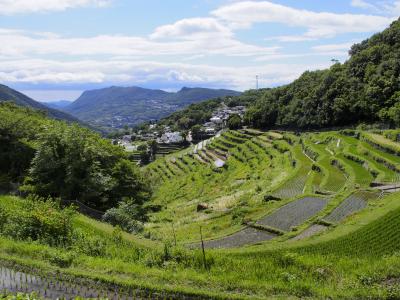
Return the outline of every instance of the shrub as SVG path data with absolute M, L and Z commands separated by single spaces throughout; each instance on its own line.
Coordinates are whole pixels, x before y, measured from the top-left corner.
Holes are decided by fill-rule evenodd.
M 143 227 L 142 222 L 147 220 L 146 211 L 142 206 L 127 202 L 121 202 L 117 208 L 112 208 L 108 210 L 103 216 L 103 220 L 115 226 L 117 225 L 126 231 L 133 233 L 137 233 L 143 231 Z
M 74 254 L 70 252 L 66 253 L 63 253 L 59 251 L 55 251 L 53 252 L 49 252 L 45 255 L 48 261 L 52 264 L 57 266 L 61 268 L 67 268 L 71 266 L 73 262 L 74 258 Z
M 264 201 L 267 202 L 273 201 L 277 201 L 282 200 L 278 197 L 276 197 L 270 194 L 268 194 L 264 196 Z
M 81 232 L 74 232 L 73 239 L 74 240 L 73 249 L 80 253 L 90 256 L 94 257 L 105 256 L 107 248 L 107 244 L 105 240 L 93 235 Z
M 35 197 L 30 197 L 26 199 L 17 201 L 14 206 L 2 206 L 0 210 L 1 218 L 0 230 L 3 235 L 16 239 L 23 240 L 30 240 L 37 241 L 54 246 L 62 245 L 63 246 L 71 244 L 72 229 L 72 217 L 74 213 L 72 208 L 61 209 L 58 203 L 51 200 Z

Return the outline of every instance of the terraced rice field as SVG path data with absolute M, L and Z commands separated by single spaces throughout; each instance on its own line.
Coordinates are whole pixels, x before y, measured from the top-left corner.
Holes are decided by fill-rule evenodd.
M 203 245 L 207 248 L 232 248 L 241 247 L 247 245 L 255 244 L 263 242 L 271 239 L 277 236 L 272 233 L 265 231 L 256 229 L 254 228 L 248 227 L 238 232 L 220 239 L 205 241 Z M 198 243 L 197 247 L 201 246 Z
M 377 197 L 377 193 L 365 192 L 356 192 L 347 198 L 327 216 L 323 219 L 329 222 L 335 223 L 339 222 L 343 220 L 349 216 L 363 209 L 367 206 L 367 201 Z
M 362 134 L 362 138 L 363 138 L 368 142 L 390 153 L 395 155 L 400 156 L 400 143 L 398 143 L 387 138 L 381 135 L 370 132 L 363 132 Z
M 302 240 L 315 235 L 322 232 L 326 231 L 328 228 L 329 227 L 322 225 L 318 224 L 314 224 L 312 225 L 298 235 L 291 239 L 294 241 L 301 240 Z
M 21 292 L 29 294 L 34 292 L 44 299 L 75 299 L 79 297 L 87 299 L 141 299 L 147 299 L 152 296 L 139 291 L 129 290 L 108 289 L 97 286 L 93 283 L 86 285 L 82 285 L 74 283 L 68 280 L 63 280 L 55 276 L 52 278 L 48 278 L 13 270 L 5 267 L 0 267 L 0 291 L 4 292 L 15 293 Z
M 311 170 L 311 162 L 307 156 L 302 153 L 300 148 L 298 145 L 294 150 L 294 155 L 296 160 L 300 165 L 295 176 L 288 180 L 276 190 L 273 192 L 273 196 L 282 199 L 290 199 L 302 194 L 304 191 L 305 185 Z
M 222 236 L 224 232 L 231 232 L 232 225 L 240 227 L 232 214 L 239 210 L 239 219 L 259 220 L 255 224 L 286 232 L 302 224 L 325 208 L 328 200 L 318 196 L 320 193 L 332 196 L 357 189 L 365 190 L 370 188 L 371 183 L 381 182 L 386 184 L 395 183 L 400 173 L 400 157 L 373 146 L 364 140 L 345 135 L 339 132 L 309 133 L 299 136 L 289 133 L 267 132 L 243 130 L 225 132 L 192 148 L 158 160 L 149 167 L 154 177 L 160 176 L 162 188 L 157 195 L 158 203 L 168 207 L 166 212 L 155 214 L 155 223 L 151 225 L 158 231 L 171 226 L 167 221 L 179 217 L 178 240 L 195 243 L 198 239 L 198 235 L 192 233 L 188 239 L 187 233 L 194 227 L 190 220 L 204 223 L 205 237 Z M 272 238 L 270 233 L 257 229 L 246 228 L 241 231 L 217 240 L 207 240 L 207 247 L 235 247 Z M 324 220 L 333 223 L 341 222 L 348 216 L 357 213 L 368 204 L 361 194 L 353 194 L 332 211 Z M 280 208 L 276 201 L 274 205 L 273 212 L 260 220 L 260 216 L 272 211 L 265 202 L 271 196 L 281 199 L 288 200 L 304 195 L 314 195 L 292 202 Z M 305 238 L 325 228 L 318 226 L 311 226 L 300 234 L 298 238 Z M 220 210 L 220 205 L 210 205 L 216 203 L 227 194 L 237 196 L 230 198 L 229 205 Z M 206 212 L 196 212 L 196 203 L 206 203 L 210 204 Z M 169 230 L 164 229 L 164 233 L 169 235 Z
M 267 226 L 278 229 L 284 231 L 290 231 L 294 227 L 299 225 L 303 223 L 312 217 L 325 208 L 328 203 L 327 199 L 311 197 L 307 197 L 289 203 L 280 208 L 276 211 L 269 215 L 259 220 L 256 224 Z
M 273 196 L 278 198 L 281 199 L 288 199 L 296 197 L 302 194 L 308 177 L 308 173 L 305 173 L 306 171 L 301 170 L 299 175 L 296 176 L 290 180 L 286 182 L 283 186 L 273 193 Z
M 374 180 L 374 178 L 370 172 L 361 164 L 345 157 L 343 153 L 338 155 L 338 157 L 341 162 L 352 176 L 355 183 L 356 184 L 360 186 L 367 187 L 371 184 L 370 183 Z
M 316 151 L 319 155 L 317 163 L 321 167 L 323 174 L 323 178 L 321 182 L 320 189 L 333 192 L 338 192 L 345 186 L 347 178 L 346 179 L 345 173 L 332 163 L 332 158 L 330 154 L 326 149 L 326 144 L 310 144 L 311 148 Z
M 400 168 L 398 172 L 394 171 L 396 165 L 400 164 L 400 157 L 378 150 L 376 147 L 372 146 L 365 141 L 359 140 L 353 137 L 343 136 L 343 140 L 349 145 L 354 145 L 350 148 L 350 152 L 354 155 L 358 156 L 365 161 L 366 161 L 369 166 L 378 171 L 379 174 L 376 180 L 379 182 L 393 182 L 400 181 Z
M 310 245 L 303 247 L 298 250 L 299 252 L 308 254 L 315 253 L 319 255 L 331 255 L 355 257 L 355 258 L 368 257 L 371 259 L 384 256 L 386 254 L 400 252 L 400 208 L 397 208 L 388 212 L 384 216 L 374 220 L 361 227 L 357 230 L 348 234 L 328 241 Z M 398 195 L 391 195 L 385 200 L 388 201 L 390 197 L 392 200 L 397 201 L 399 196 Z

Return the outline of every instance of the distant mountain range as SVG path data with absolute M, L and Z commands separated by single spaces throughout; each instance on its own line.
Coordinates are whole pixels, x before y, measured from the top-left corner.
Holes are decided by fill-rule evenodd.
M 42 102 L 42 104 L 46 105 L 48 107 L 56 109 L 62 109 L 68 106 L 72 103 L 72 101 L 62 100 L 58 101 L 48 102 Z
M 138 87 L 117 87 L 113 86 L 108 88 L 86 91 L 73 103 L 63 108 L 63 110 L 84 121 L 96 127 L 105 128 L 120 128 L 126 125 L 133 126 L 151 120 L 157 120 L 185 107 L 193 103 L 196 103 L 208 99 L 226 96 L 236 96 L 242 93 L 233 90 L 198 88 L 183 88 L 177 92 L 169 92 Z
M 55 119 L 64 120 L 70 122 L 81 122 L 76 118 L 69 114 L 47 106 L 41 103 L 36 101 L 25 95 L 7 86 L 0 84 L 0 102 L 11 101 L 18 105 L 28 107 L 35 109 L 44 111 L 51 117 Z

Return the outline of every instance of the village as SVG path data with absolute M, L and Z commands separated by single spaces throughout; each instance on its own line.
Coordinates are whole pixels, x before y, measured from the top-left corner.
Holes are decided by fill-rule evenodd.
M 199 140 L 193 138 L 192 132 L 175 131 L 169 126 L 158 126 L 156 122 L 148 125 L 148 128 L 140 130 L 131 134 L 123 135 L 121 138 L 113 140 L 114 144 L 118 144 L 122 146 L 129 152 L 138 151 L 138 147 L 145 142 L 155 141 L 159 145 L 168 145 L 191 144 L 195 142 L 199 142 Z M 211 118 L 201 126 L 202 134 L 203 139 L 207 139 L 212 137 L 227 128 L 227 122 L 230 116 L 237 115 L 242 119 L 243 119 L 246 110 L 246 106 L 241 106 L 229 107 L 223 103 L 222 103 L 220 108 L 214 111 Z

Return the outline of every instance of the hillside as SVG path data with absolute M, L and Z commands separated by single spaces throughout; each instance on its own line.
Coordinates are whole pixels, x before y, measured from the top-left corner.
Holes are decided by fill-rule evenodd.
M 276 126 L 283 128 L 301 128 L 305 129 L 352 125 L 363 122 L 368 123 L 380 122 L 393 126 L 400 126 L 400 87 L 398 79 L 400 74 L 400 21 L 395 21 L 389 28 L 354 46 L 350 50 L 350 59 L 342 64 L 336 63 L 330 69 L 304 73 L 299 79 L 288 85 L 268 90 L 249 110 L 247 117 L 247 123 L 258 128 L 268 128 Z
M 63 110 L 93 125 L 108 128 L 120 128 L 126 125 L 131 126 L 151 120 L 155 120 L 167 116 L 171 113 L 183 108 L 189 104 L 212 98 L 220 97 L 230 95 L 239 95 L 239 92 L 227 90 L 218 90 L 199 88 L 183 88 L 179 91 L 175 93 L 167 92 L 160 90 L 154 90 L 137 87 L 110 87 L 110 88 L 88 91 L 84 92 L 77 100 Z
M 47 106 L 41 103 L 36 101 L 25 95 L 4 85 L 0 85 L 0 102 L 11 101 L 18 105 L 35 109 L 43 111 L 47 113 L 51 117 L 56 119 L 63 120 L 70 122 L 80 122 L 78 119 L 69 114 Z
M 0 197 L 1 211 L 12 217 L 2 218 L 0 254 L 7 269 L 0 274 L 0 280 L 23 282 L 23 292 L 37 291 L 42 295 L 83 295 L 92 299 L 102 295 L 139 298 L 252 299 L 285 298 L 296 299 L 344 299 L 397 299 L 400 295 L 398 287 L 399 243 L 399 192 L 395 189 L 400 177 L 400 144 L 396 141 L 399 131 L 337 131 L 306 133 L 297 136 L 291 132 L 246 130 L 226 131 L 220 136 L 192 147 L 156 160 L 144 169 L 153 182 L 154 195 L 147 204 L 151 211 L 143 233 L 135 236 L 76 213 L 71 215 L 46 202 L 28 205 L 33 200 L 13 197 Z M 15 236 L 38 231 L 14 231 L 17 227 L 35 226 L 42 230 L 63 230 L 66 223 L 71 234 L 65 242 L 69 247 L 58 247 L 45 239 L 35 243 Z M 47 208 L 47 218 L 31 224 L 27 216 L 36 215 L 40 207 Z M 61 228 L 53 221 L 64 216 L 69 216 Z M 205 257 L 199 249 L 201 234 L 204 240 Z M 16 269 L 24 272 L 22 278 L 11 271 Z M 6 286 L 17 291 L 22 284 Z M 224 161 L 224 167 L 218 167 L 216 161 Z M 371 183 L 382 186 L 371 188 Z
M 262 97 L 267 89 L 261 89 L 257 90 L 248 90 L 237 96 L 232 96 L 220 97 L 191 104 L 183 109 L 173 113 L 166 117 L 161 119 L 158 123 L 160 125 L 167 125 L 178 130 L 186 130 L 195 125 L 202 125 L 210 119 L 212 115 L 221 105 L 223 103 L 229 107 L 240 106 L 249 106 L 255 103 L 258 99 Z

